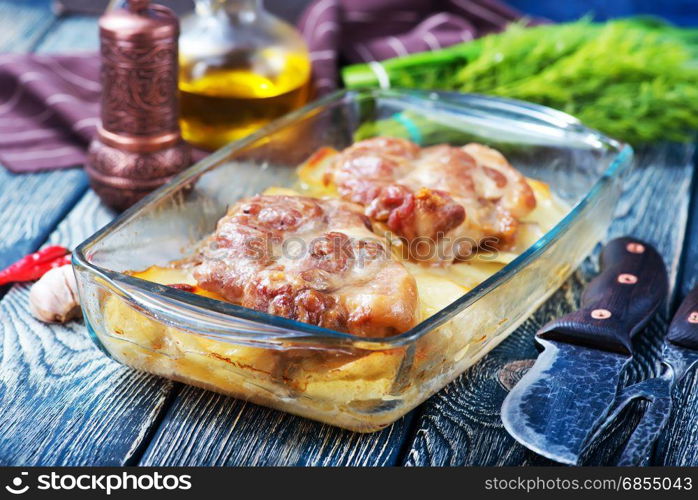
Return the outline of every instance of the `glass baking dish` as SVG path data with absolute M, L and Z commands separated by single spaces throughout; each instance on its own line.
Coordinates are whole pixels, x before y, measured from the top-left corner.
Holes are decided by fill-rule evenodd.
M 86 324 L 95 342 L 116 360 L 135 368 L 356 431 L 371 432 L 387 426 L 438 391 L 497 345 L 551 295 L 604 235 L 620 192 L 622 175 L 631 163 L 632 149 L 585 127 L 569 115 L 528 103 L 476 95 L 454 95 L 414 91 L 366 90 L 335 93 L 283 118 L 248 137 L 227 146 L 198 163 L 79 245 L 73 257 Z M 391 135 L 403 135 L 426 145 L 447 142 L 458 144 L 477 141 L 499 149 L 525 175 L 548 183 L 556 196 L 571 208 L 558 224 L 514 260 L 454 302 L 403 334 L 387 338 L 362 338 L 271 315 L 136 278 L 124 273 L 188 257 L 199 240 L 211 233 L 228 206 L 241 197 L 255 194 L 270 186 L 293 185 L 297 167 L 322 145 L 343 149 L 358 138 L 386 132 L 386 123 Z

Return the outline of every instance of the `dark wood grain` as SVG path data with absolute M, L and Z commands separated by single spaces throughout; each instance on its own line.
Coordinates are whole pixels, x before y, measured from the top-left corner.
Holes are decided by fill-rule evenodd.
M 688 373 L 675 389 L 673 411 L 668 423 L 656 446 L 653 461 L 656 465 L 689 466 L 698 466 L 698 370 Z M 687 228 L 682 263 L 681 283 L 677 302 L 685 297 L 694 287 L 698 286 L 698 172 L 694 171 L 694 178 L 689 223 Z
M 32 318 L 28 310 L 28 285 L 15 285 L 0 302 L 0 399 L 3 409 L 0 413 L 0 463 L 6 465 L 125 465 L 137 454 L 165 405 L 173 384 L 165 380 L 134 371 L 108 359 L 94 344 L 81 321 L 61 325 L 47 325 Z M 93 193 L 88 193 L 52 235 L 49 242 L 71 246 L 76 245 L 112 218 L 114 214 L 103 207 Z
M 65 326 L 47 326 L 34 321 L 26 311 L 27 287 L 15 286 L 0 303 L 0 464 L 83 464 L 214 465 L 386 465 L 390 464 L 513 465 L 550 463 L 515 443 L 503 429 L 499 417 L 500 402 L 537 356 L 532 337 L 542 324 L 577 307 L 581 290 L 597 270 L 591 259 L 525 324 L 480 363 L 417 410 L 384 431 L 369 435 L 355 434 L 187 386 L 181 386 L 127 369 L 107 359 L 93 346 L 80 322 Z M 670 147 L 649 148 L 642 156 L 641 168 L 629 178 L 629 189 L 620 202 L 613 235 L 632 233 L 656 245 L 667 262 L 672 290 L 677 284 L 683 294 L 698 281 L 698 203 L 694 203 L 687 243 L 683 245 L 690 177 L 690 148 Z M 0 168 L 0 264 L 38 247 L 83 194 L 87 183 L 80 169 L 15 177 Z M 68 18 L 56 23 L 49 13 L 50 0 L 24 0 L 20 2 L 0 1 L 0 50 L 26 51 L 39 44 L 42 51 L 96 48 L 96 32 L 93 18 Z M 678 389 L 676 409 L 655 452 L 653 464 L 698 465 L 698 374 L 689 374 Z M 110 218 L 92 194 L 87 194 L 50 240 L 73 245 Z M 657 359 L 667 315 L 658 316 L 636 339 L 637 357 L 624 376 L 626 383 L 657 373 Z M 631 408 L 590 451 L 587 463 L 610 463 L 637 416 L 637 408 Z M 173 386 L 182 388 L 175 399 Z M 681 267 L 684 279 L 676 282 Z M 682 248 L 687 249 L 680 267 Z
M 89 16 L 69 16 L 58 19 L 42 37 L 39 42 L 35 50 L 36 52 L 49 53 L 88 51 L 97 51 L 99 47 L 99 36 L 97 18 Z
M 0 303 L 0 463 L 14 465 L 124 465 L 137 460 L 167 402 L 173 386 L 171 382 L 131 370 L 107 358 L 93 343 L 81 321 L 62 326 L 43 324 L 33 319 L 28 310 L 28 285 L 14 286 Z M 0 168 L 0 259 L 11 260 L 38 247 L 69 210 L 69 215 L 52 235 L 49 241 L 74 247 L 115 215 L 100 205 L 95 195 L 90 193 L 71 211 L 86 189 L 86 177 L 80 169 L 25 175 L 12 175 Z M 13 27 L 15 32 L 37 33 L 38 51 L 54 51 L 95 48 L 97 44 L 95 18 L 67 18 L 54 23 L 46 2 L 27 2 L 27 13 L 34 6 L 44 6 L 41 15 L 18 15 L 16 19 L 4 17 L 5 3 L 0 4 L 2 27 L 24 22 L 35 23 L 34 32 L 29 25 Z M 51 31 L 42 32 L 42 21 L 51 24 Z M 18 43 L 19 49 L 30 48 L 32 44 Z
M 600 256 L 600 272 L 585 288 L 581 298 L 579 309 L 552 321 L 542 327 L 536 335 L 540 338 L 562 341 L 631 355 L 632 349 L 632 337 L 638 333 L 667 298 L 668 284 L 667 272 L 662 258 L 652 246 L 636 238 L 623 237 L 612 240 L 605 244 Z M 594 311 L 607 311 L 610 317 L 594 318 Z
M 592 259 L 586 262 L 565 285 L 518 330 L 477 365 L 418 409 L 414 434 L 401 461 L 407 465 L 515 465 L 552 463 L 518 445 L 503 429 L 499 411 L 506 393 L 537 356 L 533 339 L 535 332 L 541 325 L 578 307 L 581 289 L 597 273 Z M 687 217 L 689 193 L 692 173 L 692 146 L 674 145 L 660 145 L 639 152 L 637 166 L 626 181 L 627 187 L 618 205 L 610 236 L 632 235 L 653 244 L 662 255 L 667 265 L 671 292 L 675 287 Z M 625 384 L 634 382 L 657 373 L 659 352 L 666 325 L 667 309 L 663 309 L 636 338 L 634 359 L 623 378 Z M 586 464 L 612 463 L 621 444 L 637 419 L 637 408 L 631 408 L 588 453 Z
M 236 466 L 243 465 L 268 466 L 272 465 L 321 466 L 365 466 L 392 465 L 396 463 L 400 447 L 410 423 L 409 415 L 380 432 L 369 434 L 354 433 L 188 386 L 183 388 L 163 420 L 160 428 L 144 455 L 141 465 L 187 465 L 208 466 L 217 465 Z
M 87 181 L 83 172 L 77 169 L 31 174 L 13 174 L 0 167 L 0 244 L 0 269 L 4 267 L 36 249 L 43 243 L 50 232 L 82 196 L 87 187 Z
M 698 351 L 698 287 L 696 287 L 686 296 L 675 313 L 670 325 L 667 336 L 667 340 L 682 347 Z
M 698 150 L 694 155 L 694 176 L 690 201 L 690 211 L 682 257 L 681 268 L 680 284 L 675 303 L 675 305 L 687 295 L 689 291 L 698 286 Z

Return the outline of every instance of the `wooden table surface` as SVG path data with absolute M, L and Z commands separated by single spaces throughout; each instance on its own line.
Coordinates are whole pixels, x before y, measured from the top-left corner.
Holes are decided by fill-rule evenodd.
M 50 327 L 33 319 L 27 310 L 28 286 L 0 287 L 0 465 L 511 465 L 551 463 L 517 444 L 504 430 L 500 418 L 500 406 L 509 389 L 537 356 L 532 335 L 542 323 L 577 306 L 581 286 L 594 274 L 596 260 L 592 256 L 569 281 L 517 331 L 469 371 L 404 418 L 375 434 L 356 434 L 131 370 L 107 358 L 91 341 L 82 322 Z M 630 234 L 653 243 L 662 252 L 670 271 L 672 296 L 668 305 L 637 339 L 638 353 L 624 377 L 626 384 L 658 373 L 658 353 L 669 315 L 698 279 L 698 208 L 693 145 L 666 144 L 640 149 L 608 237 Z M 0 268 L 49 241 L 73 247 L 114 217 L 88 188 L 85 175 L 80 168 L 39 174 L 13 175 L 0 167 Z M 50 52 L 97 48 L 96 20 L 88 17 L 53 17 L 49 0 L 0 1 L 0 51 Z M 652 456 L 650 464 L 698 465 L 698 373 L 692 372 L 678 387 L 673 415 Z M 632 407 L 589 452 L 585 464 L 612 464 L 620 445 L 635 425 L 642 408 Z

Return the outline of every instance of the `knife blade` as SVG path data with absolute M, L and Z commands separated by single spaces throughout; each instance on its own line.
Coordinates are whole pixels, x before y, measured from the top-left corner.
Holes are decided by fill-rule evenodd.
M 649 320 L 668 294 L 668 278 L 663 259 L 652 246 L 636 238 L 625 237 L 612 240 L 602 250 L 600 261 L 601 273 L 589 283 L 582 295 L 580 309 L 547 324 L 535 336 L 543 350 L 533 366 L 506 397 L 502 407 L 502 420 L 507 431 L 521 444 L 550 459 L 572 465 L 576 463 L 590 436 L 608 413 L 618 392 L 618 385 L 622 371 L 632 356 L 632 338 Z
M 595 434 L 595 437 L 612 422 L 629 403 L 636 399 L 646 399 L 649 403 L 641 419 L 628 440 L 616 464 L 620 466 L 639 466 L 650 456 L 652 449 L 668 420 L 673 406 L 672 395 L 675 385 L 691 370 L 698 365 L 698 287 L 695 287 L 683 300 L 672 320 L 665 338 L 661 356 L 664 370 L 660 376 L 651 378 L 625 388 L 617 398 L 613 408 L 605 422 Z

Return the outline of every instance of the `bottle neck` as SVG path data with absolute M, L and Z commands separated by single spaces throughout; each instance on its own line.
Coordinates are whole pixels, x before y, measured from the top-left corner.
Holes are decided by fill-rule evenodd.
M 203 16 L 212 15 L 226 15 L 231 18 L 243 22 L 253 22 L 263 10 L 262 0 L 196 0 L 196 13 Z

